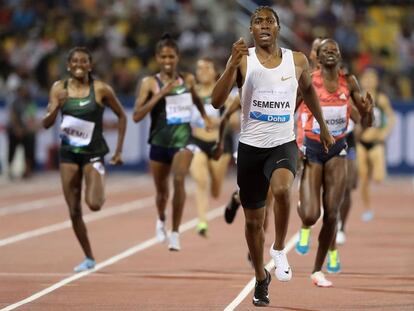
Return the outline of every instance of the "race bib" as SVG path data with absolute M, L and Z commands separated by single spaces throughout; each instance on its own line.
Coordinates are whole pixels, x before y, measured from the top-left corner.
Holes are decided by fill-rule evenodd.
M 322 110 L 323 116 L 328 127 L 329 132 L 334 136 L 338 136 L 346 132 L 348 119 L 347 116 L 347 106 L 346 105 L 342 106 L 328 106 L 330 107 L 322 106 Z M 316 134 L 320 134 L 320 129 L 319 124 L 314 117 L 313 122 L 312 132 Z
M 193 104 L 191 94 L 189 93 L 185 93 L 180 95 L 166 96 L 166 117 L 168 125 L 188 123 L 191 121 L 192 108 Z
M 285 123 L 290 121 L 291 117 L 291 112 L 293 111 L 295 103 L 292 103 L 287 99 L 289 94 L 285 91 L 273 90 L 259 90 L 255 92 L 255 96 L 252 98 L 250 114 L 249 115 L 251 119 L 268 122 Z
M 72 116 L 64 115 L 60 128 L 60 136 L 63 141 L 68 144 L 72 146 L 80 147 L 89 145 L 91 141 L 93 132 L 95 126 L 95 122 L 86 121 Z

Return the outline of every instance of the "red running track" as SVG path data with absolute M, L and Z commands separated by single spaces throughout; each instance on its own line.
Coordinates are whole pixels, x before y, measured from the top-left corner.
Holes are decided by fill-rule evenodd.
M 98 264 L 96 272 L 74 275 L 71 268 L 82 260 L 83 255 L 68 222 L 68 213 L 61 194 L 58 175 L 37 176 L 32 182 L 1 183 L 0 194 L 0 307 L 4 310 L 13 305 L 20 310 L 223 310 L 237 297 L 254 275 L 246 259 L 247 253 L 241 211 L 231 227 L 225 223 L 222 216 L 222 207 L 235 186 L 234 176 L 227 179 L 220 199 L 212 202 L 209 238 L 202 238 L 195 233 L 196 216 L 193 195 L 188 193 L 181 238 L 182 252 L 169 252 L 166 244 L 155 243 L 154 237 L 155 213 L 153 184 L 150 176 L 110 175 L 107 181 L 107 201 L 103 210 L 92 214 L 84 208 L 90 238 Z M 323 289 L 314 287 L 309 278 L 314 259 L 319 225 L 312 229 L 312 250 L 307 256 L 299 256 L 292 249 L 288 256 L 294 275 L 292 281 L 280 284 L 274 277 L 270 287 L 270 308 L 276 310 L 414 310 L 414 242 L 412 238 L 414 221 L 414 189 L 409 179 L 387 180 L 383 185 L 374 187 L 376 216 L 371 223 L 363 223 L 358 219 L 362 211 L 358 194 L 354 193 L 354 204 L 348 227 L 347 243 L 339 249 L 343 270 L 341 274 L 328 277 L 335 283 L 333 288 Z M 288 238 L 292 237 L 299 228 L 299 219 L 294 208 L 291 214 Z M 253 310 L 250 293 L 237 305 L 236 310 Z M 274 234 L 272 229 L 266 236 L 266 249 L 271 245 Z

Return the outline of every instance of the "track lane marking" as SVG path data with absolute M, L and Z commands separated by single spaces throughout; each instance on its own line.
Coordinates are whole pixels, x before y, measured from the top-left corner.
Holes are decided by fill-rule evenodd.
M 102 210 L 97 213 L 92 213 L 88 214 L 83 217 L 85 223 L 87 223 L 106 218 L 113 216 L 122 214 L 127 213 L 131 211 L 139 210 L 147 207 L 155 205 L 155 196 L 144 197 L 144 198 L 121 204 L 108 208 Z M 70 219 L 65 221 L 61 222 L 31 230 L 6 238 L 0 240 L 0 247 L 8 245 L 25 240 L 45 235 L 54 232 L 70 228 L 72 227 Z
M 241 302 L 245 299 L 254 288 L 255 284 L 255 277 L 253 277 L 246 285 L 243 289 L 238 295 L 224 310 L 225 311 L 231 311 L 238 307 Z M 299 237 L 299 233 L 295 233 L 289 240 L 286 245 L 285 250 L 287 254 L 294 247 L 296 242 L 297 242 Z M 274 267 L 274 263 L 272 258 L 266 265 L 265 268 L 270 272 Z
M 102 262 L 97 264 L 94 269 L 75 274 L 72 275 L 28 297 L 2 309 L 0 311 L 10 311 L 36 300 L 66 285 L 100 270 L 104 268 L 112 265 L 124 259 L 153 246 L 159 243 L 155 236 L 130 248 L 118 254 L 113 256 Z M 180 226 L 180 232 L 183 233 L 196 227 L 198 222 L 198 218 L 194 218 Z M 224 206 L 224 205 L 214 209 L 207 213 L 207 219 L 212 220 L 222 215 Z
M 58 204 L 62 203 L 66 204 L 64 200 L 62 192 L 61 194 L 41 199 L 37 199 L 29 202 L 23 202 L 12 204 L 6 206 L 0 207 L 0 216 L 5 216 L 34 210 L 51 207 L 50 205 Z M 150 180 L 143 177 L 134 178 L 135 182 L 133 184 L 132 181 L 128 182 L 117 183 L 113 185 L 108 185 L 110 188 L 110 193 L 121 193 L 129 189 L 134 188 L 143 184 L 150 184 Z

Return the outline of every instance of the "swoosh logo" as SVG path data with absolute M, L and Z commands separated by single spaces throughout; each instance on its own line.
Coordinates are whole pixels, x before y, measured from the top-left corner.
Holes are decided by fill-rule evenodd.
M 281 81 L 285 81 L 293 77 L 291 76 L 287 77 L 283 77 L 282 75 L 281 80 Z
M 283 161 L 290 160 L 288 158 L 284 158 L 279 160 L 275 163 L 278 164 Z
M 179 95 L 185 92 L 187 90 L 184 88 L 180 88 L 182 89 L 178 89 L 176 92 L 176 95 Z
M 80 101 L 79 103 L 79 106 L 84 106 L 90 103 L 90 101 L 88 100 L 84 101 Z

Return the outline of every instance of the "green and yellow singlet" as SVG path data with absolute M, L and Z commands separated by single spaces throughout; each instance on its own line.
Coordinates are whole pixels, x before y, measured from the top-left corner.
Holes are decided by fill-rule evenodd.
M 96 102 L 93 79 L 90 83 L 90 92 L 88 96 L 83 98 L 68 98 L 61 108 L 62 120 L 60 127 L 61 147 L 62 150 L 80 154 L 92 155 L 105 155 L 109 150 L 103 135 L 103 116 L 104 108 Z M 64 85 L 65 90 L 67 87 L 67 79 Z

